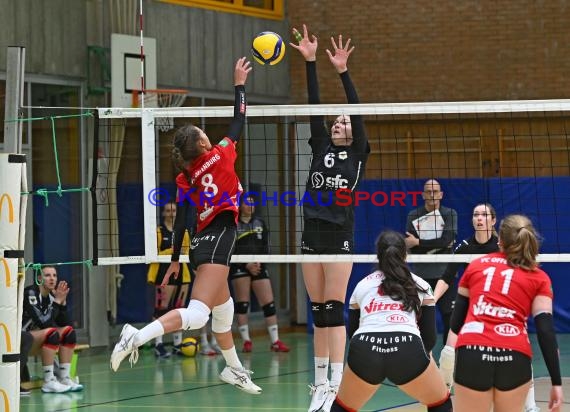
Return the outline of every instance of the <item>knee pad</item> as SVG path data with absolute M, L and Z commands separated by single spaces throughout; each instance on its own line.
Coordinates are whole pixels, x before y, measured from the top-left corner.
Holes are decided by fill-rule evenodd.
M 226 302 L 220 305 L 216 306 L 212 309 L 212 331 L 216 333 L 222 333 L 227 332 L 231 330 L 231 326 L 233 322 L 234 310 L 234 303 L 232 298 L 230 297 Z
M 427 405 L 427 408 L 428 412 L 450 412 L 453 410 L 452 407 L 452 403 L 450 397 L 450 393 L 448 393 L 446 398 L 441 400 L 441 401 L 434 404 Z
M 60 343 L 64 346 L 72 348 L 76 346 L 77 340 L 76 333 L 73 327 L 69 326 L 63 330 L 63 331 L 61 335 Z
M 194 299 L 189 302 L 188 308 L 176 309 L 180 314 L 182 322 L 182 330 L 193 330 L 202 328 L 209 321 L 210 310 L 207 305 L 202 302 Z
M 319 328 L 323 328 L 327 326 L 326 324 L 325 317 L 325 304 L 323 303 L 315 302 L 311 302 L 311 311 L 313 319 L 314 326 Z
M 325 320 L 327 327 L 331 327 L 344 326 L 345 323 L 344 318 L 344 303 L 339 301 L 334 300 L 330 300 L 325 303 Z
M 247 314 L 248 312 L 249 306 L 249 302 L 236 302 L 235 305 L 235 313 L 238 314 Z
M 276 310 L 274 301 L 267 304 L 262 307 L 264 315 L 264 317 L 268 317 L 273 316 L 276 314 Z
M 56 328 L 50 328 L 50 330 L 46 333 L 44 341 L 42 345 L 43 346 L 52 349 L 56 350 L 59 346 L 60 342 L 60 336 Z

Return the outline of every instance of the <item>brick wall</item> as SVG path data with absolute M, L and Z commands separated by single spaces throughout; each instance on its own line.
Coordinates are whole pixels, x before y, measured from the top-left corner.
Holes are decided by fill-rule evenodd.
M 324 50 L 330 46 L 330 35 L 336 36 L 340 33 L 351 38 L 356 48 L 349 61 L 349 68 L 362 102 L 454 101 L 476 100 L 547 99 L 570 97 L 570 2 L 561 0 L 539 1 L 401 0 L 358 0 L 349 2 L 337 0 L 287 0 L 288 18 L 292 26 L 300 28 L 304 21 L 319 38 L 318 66 L 322 103 L 344 103 L 345 97 L 340 82 Z M 291 55 L 291 103 L 306 103 L 306 84 L 304 64 L 298 52 L 289 47 Z

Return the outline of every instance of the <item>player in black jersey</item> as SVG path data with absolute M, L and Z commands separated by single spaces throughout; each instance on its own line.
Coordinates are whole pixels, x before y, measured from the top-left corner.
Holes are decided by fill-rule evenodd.
M 362 117 L 358 115 L 340 115 L 336 119 L 329 131 L 324 125 L 324 116 L 311 116 L 310 121 L 311 136 L 309 141 L 312 151 L 312 159 L 303 203 L 304 223 L 302 238 L 302 252 L 306 254 L 351 254 L 353 250 L 354 206 L 342 206 L 337 201 L 338 190 L 352 194 L 362 177 L 370 150 Z M 319 410 L 327 397 L 335 395 L 342 376 L 346 335 L 344 323 L 344 302 L 352 265 L 347 258 L 347 262 L 321 263 L 302 263 L 304 281 L 311 301 L 314 326 L 315 383 L 312 387 L 312 400 L 309 410 Z M 299 44 L 289 43 L 301 53 L 306 62 L 309 104 L 319 104 L 320 100 L 316 69 L 317 38 L 314 34 L 309 38 L 307 27 L 303 24 L 303 35 L 296 28 L 292 31 Z M 347 69 L 347 61 L 354 48 L 350 46 L 351 40 L 344 41 L 340 34 L 337 41 L 331 37 L 333 51 L 326 51 L 330 61 L 340 76 L 349 103 L 360 103 Z M 329 384 L 328 375 L 329 361 L 331 366 L 331 378 Z
M 494 207 L 486 202 L 475 206 L 472 217 L 472 223 L 475 231 L 473 236 L 468 239 L 464 239 L 454 250 L 453 254 L 488 254 L 499 250 L 498 241 L 498 236 L 495 229 L 496 219 L 496 213 Z M 445 272 L 437 282 L 434 292 L 434 297 L 436 301 L 447 291 L 450 285 L 452 285 L 459 269 L 463 269 L 467 266 L 468 262 L 452 262 L 447 265 Z
M 271 283 L 265 263 L 250 262 L 248 263 L 232 264 L 230 268 L 230 275 L 234 292 L 235 310 L 237 317 L 238 328 L 243 341 L 243 352 L 251 352 L 253 345 L 249 334 L 248 317 L 248 310 L 251 296 L 249 291 L 254 290 L 256 298 L 263 310 L 266 326 L 271 339 L 270 350 L 276 352 L 289 352 L 289 348 L 279 340 L 277 316 Z M 237 240 L 234 254 L 261 255 L 269 254 L 269 234 L 264 221 L 259 217 L 255 215 L 254 197 L 241 198 L 237 228 Z
M 76 333 L 67 314 L 66 300 L 70 289 L 65 281 L 58 282 L 56 269 L 52 266 L 44 266 L 42 270 L 42 274 L 38 279 L 42 282 L 38 285 L 34 284 L 25 288 L 24 293 L 22 320 L 22 331 L 28 331 L 33 337 L 33 343 L 30 351 L 31 355 L 41 354 L 42 365 L 44 376 L 44 382 L 42 386 L 42 393 L 58 393 L 83 390 L 83 386 L 70 378 L 71 361 L 77 341 Z M 54 371 L 54 361 L 57 352 L 59 359 L 59 369 Z
M 177 278 L 171 277 L 167 285 L 162 286 L 161 284 L 169 266 L 169 263 L 151 263 L 147 273 L 147 282 L 155 286 L 155 297 L 153 318 L 157 319 L 169 311 L 178 308 L 182 308 L 186 307 L 186 303 L 189 293 L 191 278 L 191 274 L 187 264 L 181 264 L 181 276 Z M 174 224 L 177 211 L 177 206 L 175 202 L 169 202 L 163 206 L 162 212 L 163 222 L 157 229 L 157 233 L 158 255 L 172 255 L 172 247 Z M 171 354 L 165 348 L 163 342 L 163 336 L 155 337 L 155 356 L 158 358 L 168 358 Z M 177 331 L 173 333 L 173 354 L 179 354 L 183 336 L 182 331 Z M 182 247 L 182 253 L 188 253 L 188 249 L 190 244 L 190 238 L 187 231 L 185 231 Z

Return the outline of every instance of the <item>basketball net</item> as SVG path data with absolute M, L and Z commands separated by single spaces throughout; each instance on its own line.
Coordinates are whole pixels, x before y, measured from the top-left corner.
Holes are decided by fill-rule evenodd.
M 158 89 L 154 90 L 145 90 L 144 97 L 144 106 L 149 108 L 156 107 L 181 107 L 185 101 L 188 91 L 183 89 Z M 174 118 L 170 117 L 155 117 L 155 126 L 159 131 L 166 132 L 174 128 Z M 140 107 L 141 99 L 139 90 L 133 90 L 132 95 L 132 107 Z

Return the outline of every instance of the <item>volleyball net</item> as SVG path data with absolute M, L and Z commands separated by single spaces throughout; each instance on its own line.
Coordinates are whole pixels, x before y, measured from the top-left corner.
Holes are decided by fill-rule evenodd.
M 234 256 L 232 262 L 263 261 L 277 263 L 324 262 L 350 259 L 355 262 L 369 263 L 375 261 L 374 242 L 380 231 L 389 228 L 405 233 L 407 212 L 424 204 L 421 194 L 425 180 L 435 178 L 440 182 L 444 193 L 442 204 L 458 211 L 458 241 L 473 234 L 471 215 L 474 205 L 485 202 L 496 208 L 498 220 L 510 213 L 521 213 L 531 217 L 543 238 L 541 262 L 570 262 L 569 216 L 570 210 L 570 144 L 567 130 L 570 126 L 570 100 L 547 100 L 541 101 L 468 102 L 395 104 L 248 106 L 246 126 L 238 146 L 237 170 L 246 192 L 254 198 L 256 211 L 267 223 L 271 234 L 272 254 L 265 256 Z M 167 118 L 175 128 L 190 122 L 203 129 L 213 143 L 225 135 L 233 114 L 233 106 L 139 109 L 107 108 L 99 109 L 99 130 L 96 137 L 98 156 L 94 164 L 96 187 L 94 254 L 99 265 L 168 261 L 169 257 L 157 254 L 156 230 L 162 205 L 176 199 L 175 174 L 170 157 L 174 129 L 163 133 L 154 120 Z M 344 190 L 342 178 L 322 180 L 322 175 L 310 175 L 309 115 L 321 115 L 331 121 L 340 114 L 350 115 L 357 114 L 363 116 L 371 148 L 364 178 L 354 194 L 343 198 L 344 205 L 355 204 L 355 252 L 351 257 L 332 255 L 309 256 L 301 254 L 302 206 L 307 178 L 314 185 L 325 185 L 334 190 Z M 469 261 L 473 256 L 433 255 L 409 255 L 410 262 Z

